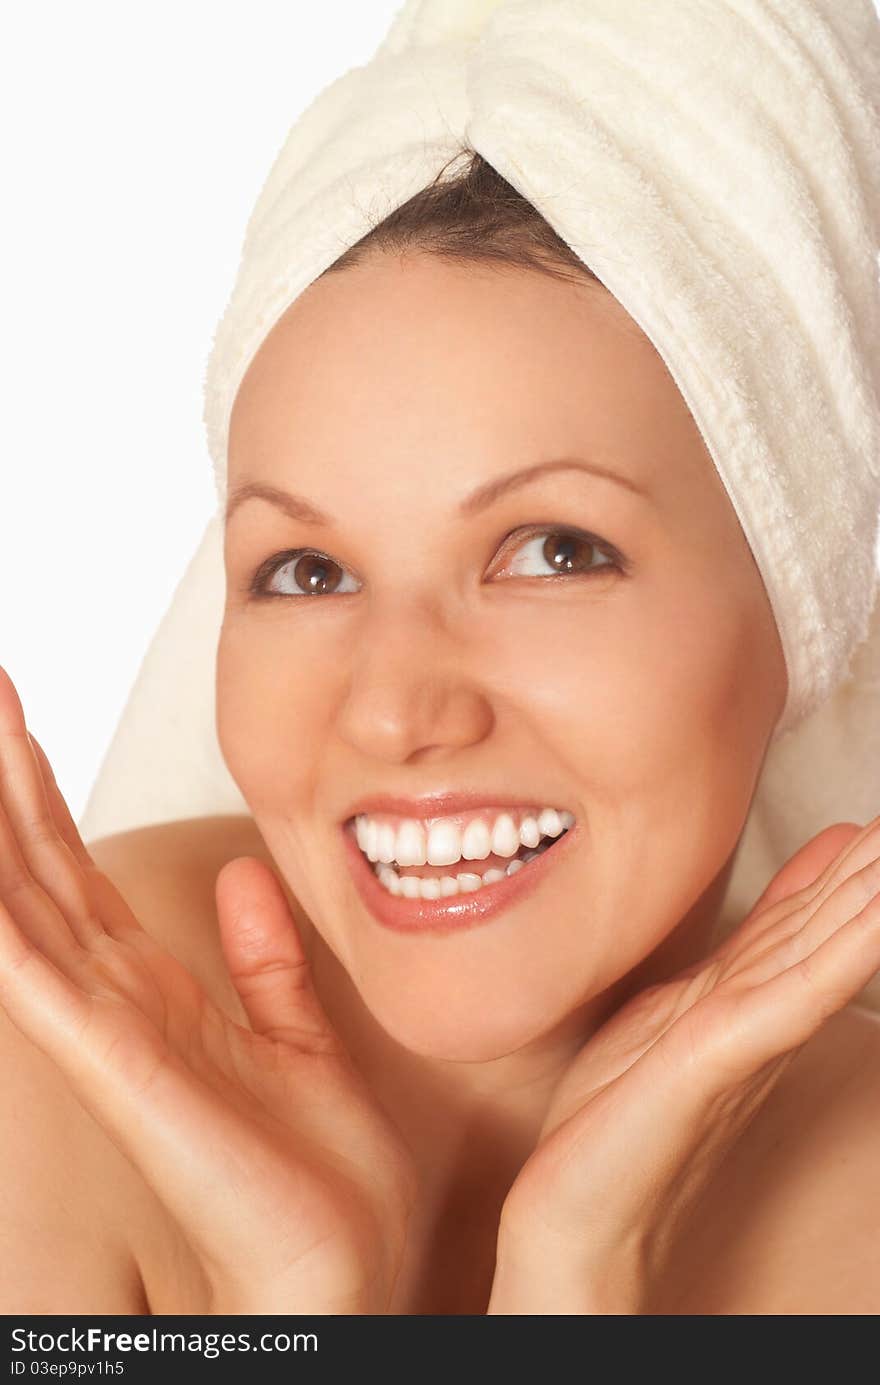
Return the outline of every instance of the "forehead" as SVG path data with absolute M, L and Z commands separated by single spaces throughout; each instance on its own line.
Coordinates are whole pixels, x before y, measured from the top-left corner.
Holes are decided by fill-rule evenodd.
M 561 280 L 539 271 L 503 265 L 456 262 L 422 254 L 371 256 L 361 264 L 318 279 L 294 301 L 270 331 L 252 361 L 236 397 L 230 428 L 229 472 L 231 482 L 286 457 L 298 469 L 306 453 L 334 458 L 353 445 L 387 458 L 404 451 L 413 465 L 461 457 L 510 462 L 512 450 L 527 460 L 587 448 L 599 459 L 623 458 L 642 469 L 634 479 L 648 484 L 664 466 L 664 454 L 677 456 L 677 475 L 687 469 L 688 457 L 706 467 L 700 436 L 677 387 L 652 343 L 614 297 L 597 282 Z
M 498 345 L 498 339 L 511 334 L 513 346 L 523 332 L 540 348 L 542 339 L 573 331 L 604 339 L 606 347 L 613 349 L 613 338 L 618 337 L 621 348 L 640 349 L 646 361 L 657 355 L 651 342 L 614 296 L 595 280 L 566 278 L 506 263 L 457 261 L 428 253 L 382 254 L 374 253 L 355 266 L 320 276 L 293 301 L 267 335 L 254 362 L 300 346 L 325 344 L 331 337 L 340 351 L 348 344 L 355 353 L 361 345 L 381 341 L 387 353 L 393 351 L 395 340 L 418 337 L 427 330 L 435 334 L 436 353 L 452 343 L 465 350 L 469 341 Z

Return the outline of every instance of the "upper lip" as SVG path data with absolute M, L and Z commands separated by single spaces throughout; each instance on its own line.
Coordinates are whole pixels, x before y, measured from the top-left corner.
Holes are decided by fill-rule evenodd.
M 346 822 L 359 814 L 382 813 L 420 819 L 431 819 L 482 807 L 520 808 L 530 806 L 556 806 L 556 800 L 515 797 L 503 793 L 497 794 L 473 791 L 447 791 L 415 797 L 387 794 L 371 794 L 363 796 L 350 806 L 342 821 Z

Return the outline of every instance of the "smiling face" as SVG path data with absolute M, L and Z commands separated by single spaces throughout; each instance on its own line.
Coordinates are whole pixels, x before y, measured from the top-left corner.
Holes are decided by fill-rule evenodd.
M 227 597 L 217 661 L 217 725 L 224 756 L 286 881 L 379 1024 L 407 1048 L 440 1058 L 484 1059 L 508 1053 L 550 1032 L 647 958 L 694 908 L 728 864 L 743 825 L 768 742 L 787 695 L 784 660 L 764 587 L 727 495 L 688 410 L 656 350 L 612 296 L 596 285 L 561 282 L 537 271 L 451 263 L 420 253 L 374 258 L 313 283 L 282 316 L 253 360 L 236 398 L 230 428 L 229 494 L 250 483 L 296 493 L 326 517 L 319 523 L 251 495 L 227 519 L 225 550 Z M 576 825 L 540 861 L 534 884 L 470 927 L 451 930 L 386 928 L 365 902 L 343 827 L 363 798 L 470 793 L 475 811 L 548 806 L 571 813 Z M 504 488 L 494 482 L 562 459 Z

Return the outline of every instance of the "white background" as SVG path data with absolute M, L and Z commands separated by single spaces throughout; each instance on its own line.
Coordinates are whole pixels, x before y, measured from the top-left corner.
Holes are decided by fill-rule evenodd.
M 3 132 L 3 203 L 0 312 L 0 662 L 16 683 L 29 727 L 45 748 L 75 819 L 79 817 L 148 643 L 217 502 L 201 418 L 203 377 L 213 333 L 233 285 L 247 217 L 289 126 L 319 91 L 348 68 L 371 59 L 401 0 L 236 0 L 156 0 L 139 5 L 127 0 L 20 0 L 5 7 L 0 60 L 0 120 Z
M 155 0 L 141 6 L 122 0 L 20 0 L 5 7 L 0 72 L 0 116 L 3 132 L 4 252 L 0 260 L 0 364 L 4 389 L 0 463 L 0 660 L 19 689 L 29 726 L 45 747 L 74 816 L 79 817 L 147 645 L 216 504 L 201 418 L 203 374 L 213 333 L 232 286 L 247 216 L 289 127 L 318 91 L 351 66 L 368 61 L 400 5 L 397 0 L 237 0 Z

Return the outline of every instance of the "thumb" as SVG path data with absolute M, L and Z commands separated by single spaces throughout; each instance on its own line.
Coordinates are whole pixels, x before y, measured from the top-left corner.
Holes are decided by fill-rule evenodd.
M 239 857 L 225 863 L 216 877 L 215 890 L 221 946 L 229 973 L 241 1001 L 253 1032 L 308 1052 L 334 1052 L 342 1047 L 313 986 L 311 970 L 293 914 L 280 882 L 269 865 L 257 857 Z

